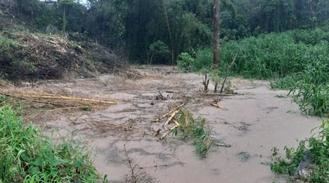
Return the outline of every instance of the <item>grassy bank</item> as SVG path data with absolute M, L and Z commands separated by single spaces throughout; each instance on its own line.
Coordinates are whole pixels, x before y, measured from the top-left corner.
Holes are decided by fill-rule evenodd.
M 22 120 L 10 106 L 2 106 L 0 109 L 0 182 L 3 183 L 22 182 L 27 183 L 50 182 L 66 183 L 73 182 L 86 182 L 84 183 L 100 182 L 99 177 L 88 155 L 85 150 L 77 145 L 70 143 L 54 144 L 47 138 L 41 135 L 40 130 L 30 125 L 24 126 Z
M 281 33 L 264 34 L 256 37 L 251 37 L 237 41 L 231 41 L 223 43 L 221 50 L 221 66 L 219 72 L 211 70 L 212 58 L 211 48 L 201 49 L 191 53 L 182 53 L 178 60 L 178 66 L 184 71 L 188 72 L 215 73 L 222 77 L 228 74 L 242 76 L 248 78 L 271 80 L 273 88 L 287 89 L 291 90 L 291 94 L 304 112 L 311 115 L 324 116 L 328 116 L 329 112 L 329 99 L 328 95 L 329 83 L 329 32 L 326 27 L 309 30 L 298 30 Z

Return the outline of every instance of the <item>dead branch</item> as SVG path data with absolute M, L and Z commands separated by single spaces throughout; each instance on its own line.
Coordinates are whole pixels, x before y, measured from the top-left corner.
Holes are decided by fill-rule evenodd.
M 207 93 L 208 92 L 209 84 L 210 80 L 208 78 L 208 74 L 205 74 L 204 77 L 204 81 L 202 82 L 204 86 L 204 92 Z
M 171 132 L 180 126 L 179 122 L 178 124 L 172 127 L 165 133 L 161 136 L 160 140 L 162 140 L 166 138 Z
M 216 146 L 220 147 L 231 148 L 232 146 L 233 145 L 222 143 L 215 143 Z
M 131 158 L 130 160 L 130 158 L 127 151 L 126 146 L 124 143 L 124 151 L 127 158 L 128 164 L 130 171 L 130 181 L 133 183 L 137 183 L 137 176 L 135 172 L 135 170 L 137 166 L 135 164 L 134 166 Z
M 215 101 L 210 104 L 210 105 L 217 108 L 223 109 L 224 107 L 223 106 L 219 104 L 219 101 Z
M 158 100 L 167 100 L 167 97 L 164 96 L 161 92 L 162 91 L 158 91 L 159 94 L 157 95 L 155 99 Z
M 180 109 L 177 109 L 177 110 L 173 112 L 164 124 L 165 126 L 169 124 L 171 121 L 172 123 L 172 121 L 176 115 L 180 112 Z
M 204 93 L 206 94 L 202 94 L 202 96 L 213 97 L 227 97 L 239 95 L 244 95 L 242 94 L 236 93 L 230 94 L 226 94 L 222 93 L 224 94 L 216 93 Z
M 152 122 L 158 122 L 167 117 L 167 116 L 171 116 L 172 114 L 173 113 L 178 110 L 182 108 L 182 107 L 186 105 L 186 103 L 182 103 L 182 104 L 176 107 L 168 112 Z
M 227 73 L 221 87 L 220 93 L 223 93 L 226 81 L 227 81 L 228 75 Z M 237 53 L 233 58 L 233 59 L 230 65 L 227 70 L 230 71 L 228 70 L 232 70 L 231 69 L 235 63 L 237 57 Z

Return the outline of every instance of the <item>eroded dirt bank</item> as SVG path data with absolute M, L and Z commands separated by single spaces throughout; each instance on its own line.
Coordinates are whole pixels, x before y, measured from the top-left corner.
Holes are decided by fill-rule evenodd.
M 136 69 L 141 77 L 131 79 L 121 76 L 104 75 L 94 79 L 85 79 L 63 82 L 46 82 L 38 85 L 38 90 L 42 90 L 79 96 L 85 96 L 108 99 L 116 99 L 119 104 L 93 111 L 65 112 L 44 112 L 28 116 L 53 135 L 53 137 L 72 137 L 80 140 L 92 150 L 97 169 L 103 174 L 107 174 L 111 182 L 125 182 L 126 176 L 131 174 L 127 159 L 131 159 L 137 166 L 136 170 L 143 182 L 157 181 L 163 183 L 197 183 L 201 182 L 214 183 L 220 182 L 231 183 L 270 183 L 274 181 L 280 181 L 272 174 L 269 165 L 272 147 L 282 148 L 286 145 L 297 146 L 297 139 L 303 139 L 310 135 L 310 131 L 320 123 L 319 119 L 305 116 L 300 113 L 296 104 L 292 103 L 290 98 L 285 97 L 286 91 L 274 91 L 269 88 L 269 83 L 262 81 L 251 81 L 239 79 L 234 79 L 231 84 L 240 95 L 224 97 L 221 102 L 222 108 L 217 108 L 210 105 L 216 96 L 203 96 L 201 90 L 202 76 L 194 74 L 185 74 L 177 72 L 174 67 L 145 67 Z M 161 141 L 155 136 L 157 129 L 163 124 L 151 122 L 158 117 L 167 112 L 171 106 L 187 100 L 189 101 L 186 107 L 193 112 L 195 117 L 199 116 L 206 118 L 216 141 L 230 145 L 232 147 L 213 147 L 207 158 L 201 160 L 195 153 L 192 145 L 170 136 L 166 141 Z M 156 100 L 160 92 L 169 100 Z M 142 175 L 141 171 L 147 173 Z

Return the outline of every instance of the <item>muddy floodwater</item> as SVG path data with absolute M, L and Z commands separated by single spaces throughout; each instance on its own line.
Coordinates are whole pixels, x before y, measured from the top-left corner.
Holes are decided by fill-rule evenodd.
M 96 167 L 101 174 L 107 174 L 111 183 L 124 182 L 131 174 L 128 159 L 132 162 L 136 172 L 142 182 L 179 183 L 261 183 L 286 182 L 281 178 L 276 177 L 270 170 L 271 152 L 272 147 L 282 148 L 286 146 L 297 146 L 298 141 L 311 135 L 311 130 L 320 124 L 320 119 L 303 115 L 299 110 L 297 105 L 288 97 L 286 91 L 271 90 L 267 81 L 255 81 L 233 78 L 231 84 L 238 95 L 222 97 L 220 102 L 221 108 L 214 107 L 210 103 L 218 97 L 210 94 L 205 96 L 201 91 L 202 87 L 202 75 L 180 73 L 173 67 L 144 67 L 132 68 L 137 76 L 123 75 L 105 75 L 90 79 L 79 79 L 67 81 L 52 81 L 41 83 L 37 87 L 46 90 L 59 92 L 77 96 L 84 96 L 116 100 L 119 104 L 92 111 L 61 112 L 50 115 L 45 114 L 34 116 L 38 124 L 48 132 L 54 138 L 75 138 L 90 149 Z M 213 146 L 206 159 L 200 159 L 194 150 L 193 144 L 171 136 L 162 141 L 154 135 L 162 124 L 153 120 L 169 111 L 171 107 L 184 101 L 188 101 L 186 108 L 192 112 L 195 117 L 199 116 L 205 118 L 215 141 L 227 145 L 226 147 L 220 146 Z M 160 92 L 166 100 L 159 99 Z

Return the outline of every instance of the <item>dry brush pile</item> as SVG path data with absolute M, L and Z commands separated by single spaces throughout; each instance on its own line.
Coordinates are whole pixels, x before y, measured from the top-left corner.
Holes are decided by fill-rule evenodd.
M 60 79 L 67 76 L 82 76 L 89 77 L 93 76 L 98 72 L 109 72 L 121 67 L 123 65 L 119 58 L 113 53 L 104 47 L 88 41 L 83 42 L 73 41 L 64 36 L 56 35 L 49 35 L 38 33 L 32 33 L 25 31 L 2 31 L 0 34 L 0 62 L 1 66 L 0 71 L 0 76 L 7 79 L 16 80 L 50 79 Z
M 71 111 L 82 110 L 87 111 L 95 109 L 99 109 L 117 104 L 116 100 L 105 98 L 94 98 L 85 96 L 81 96 L 67 95 L 65 94 L 48 92 L 40 90 L 25 89 L 15 88 L 11 88 L 7 86 L 6 88 L 0 88 L 0 99 L 0 104 L 4 103 L 16 106 L 17 105 L 26 108 L 27 111 L 31 110 L 31 108 L 37 108 L 34 106 L 40 106 L 36 109 L 43 111 L 60 111 L 67 110 Z

